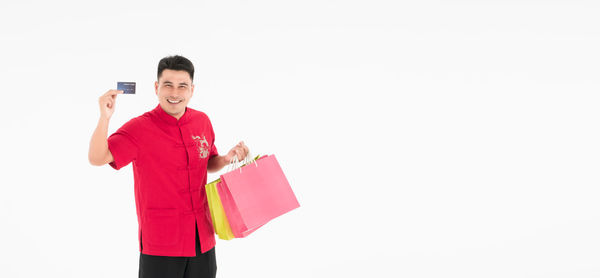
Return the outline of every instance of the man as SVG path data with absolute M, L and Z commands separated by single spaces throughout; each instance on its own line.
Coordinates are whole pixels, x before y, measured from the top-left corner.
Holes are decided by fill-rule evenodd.
M 109 120 L 115 109 L 116 96 L 124 91 L 110 90 L 99 98 L 100 118 L 91 140 L 89 151 L 89 160 L 92 165 L 101 165 L 108 164 L 117 170 L 132 162 L 133 166 L 135 197 L 139 228 L 138 233 L 140 254 L 139 277 L 149 278 L 154 277 L 216 277 L 215 241 L 204 186 L 207 181 L 207 172 L 216 172 L 228 165 L 235 155 L 241 160 L 248 154 L 248 149 L 242 141 L 230 150 L 225 156 L 220 156 L 214 144 L 214 132 L 210 121 L 205 113 L 186 107 L 194 92 L 193 76 L 195 71 L 192 62 L 181 56 L 164 57 L 159 63 L 155 90 L 159 103 L 156 108 L 127 122 L 113 134 L 107 138 Z

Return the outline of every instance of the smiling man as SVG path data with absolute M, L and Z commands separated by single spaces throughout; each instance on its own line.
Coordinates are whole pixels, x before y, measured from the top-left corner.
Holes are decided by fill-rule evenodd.
M 215 240 L 204 186 L 207 181 L 207 172 L 215 172 L 220 170 L 236 156 L 241 160 L 248 154 L 248 149 L 242 141 L 223 156 L 219 155 L 214 143 L 215 137 L 211 122 L 205 113 L 186 107 L 194 93 L 193 75 L 195 70 L 191 61 L 181 56 L 164 57 L 159 63 L 155 90 L 159 103 L 154 109 L 128 121 L 107 139 L 107 131 L 110 118 L 114 112 L 116 97 L 124 91 L 110 90 L 99 98 L 100 118 L 91 140 L 89 151 L 89 160 L 92 165 L 109 165 L 117 170 L 132 162 L 133 166 L 135 198 L 139 228 L 138 233 L 140 255 L 139 277 L 149 278 L 156 277 L 216 277 Z

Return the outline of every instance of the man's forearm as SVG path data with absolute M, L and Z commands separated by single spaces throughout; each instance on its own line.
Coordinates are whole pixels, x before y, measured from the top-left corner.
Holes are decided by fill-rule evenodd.
M 226 156 L 213 156 L 213 157 L 209 159 L 207 166 L 207 170 L 209 173 L 213 173 L 219 171 L 229 163 L 226 158 Z
M 98 124 L 92 136 L 89 149 L 88 158 L 91 164 L 98 166 L 103 165 L 107 163 L 112 162 L 113 158 L 108 148 L 107 135 L 108 131 L 109 119 L 104 117 L 100 117 Z

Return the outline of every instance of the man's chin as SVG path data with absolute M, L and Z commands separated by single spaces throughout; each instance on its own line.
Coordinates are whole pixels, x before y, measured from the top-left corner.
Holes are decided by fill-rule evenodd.
M 167 103 L 165 104 L 161 104 L 161 106 L 165 112 L 170 115 L 175 116 L 185 112 L 186 107 L 184 103 L 174 104 Z

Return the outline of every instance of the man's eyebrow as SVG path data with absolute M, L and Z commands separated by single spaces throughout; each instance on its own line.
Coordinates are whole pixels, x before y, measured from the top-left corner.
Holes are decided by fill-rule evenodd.
M 179 85 L 186 85 L 187 87 L 188 83 L 184 82 L 180 82 Z
M 170 81 L 163 81 L 163 83 L 167 83 L 172 84 L 172 82 Z

